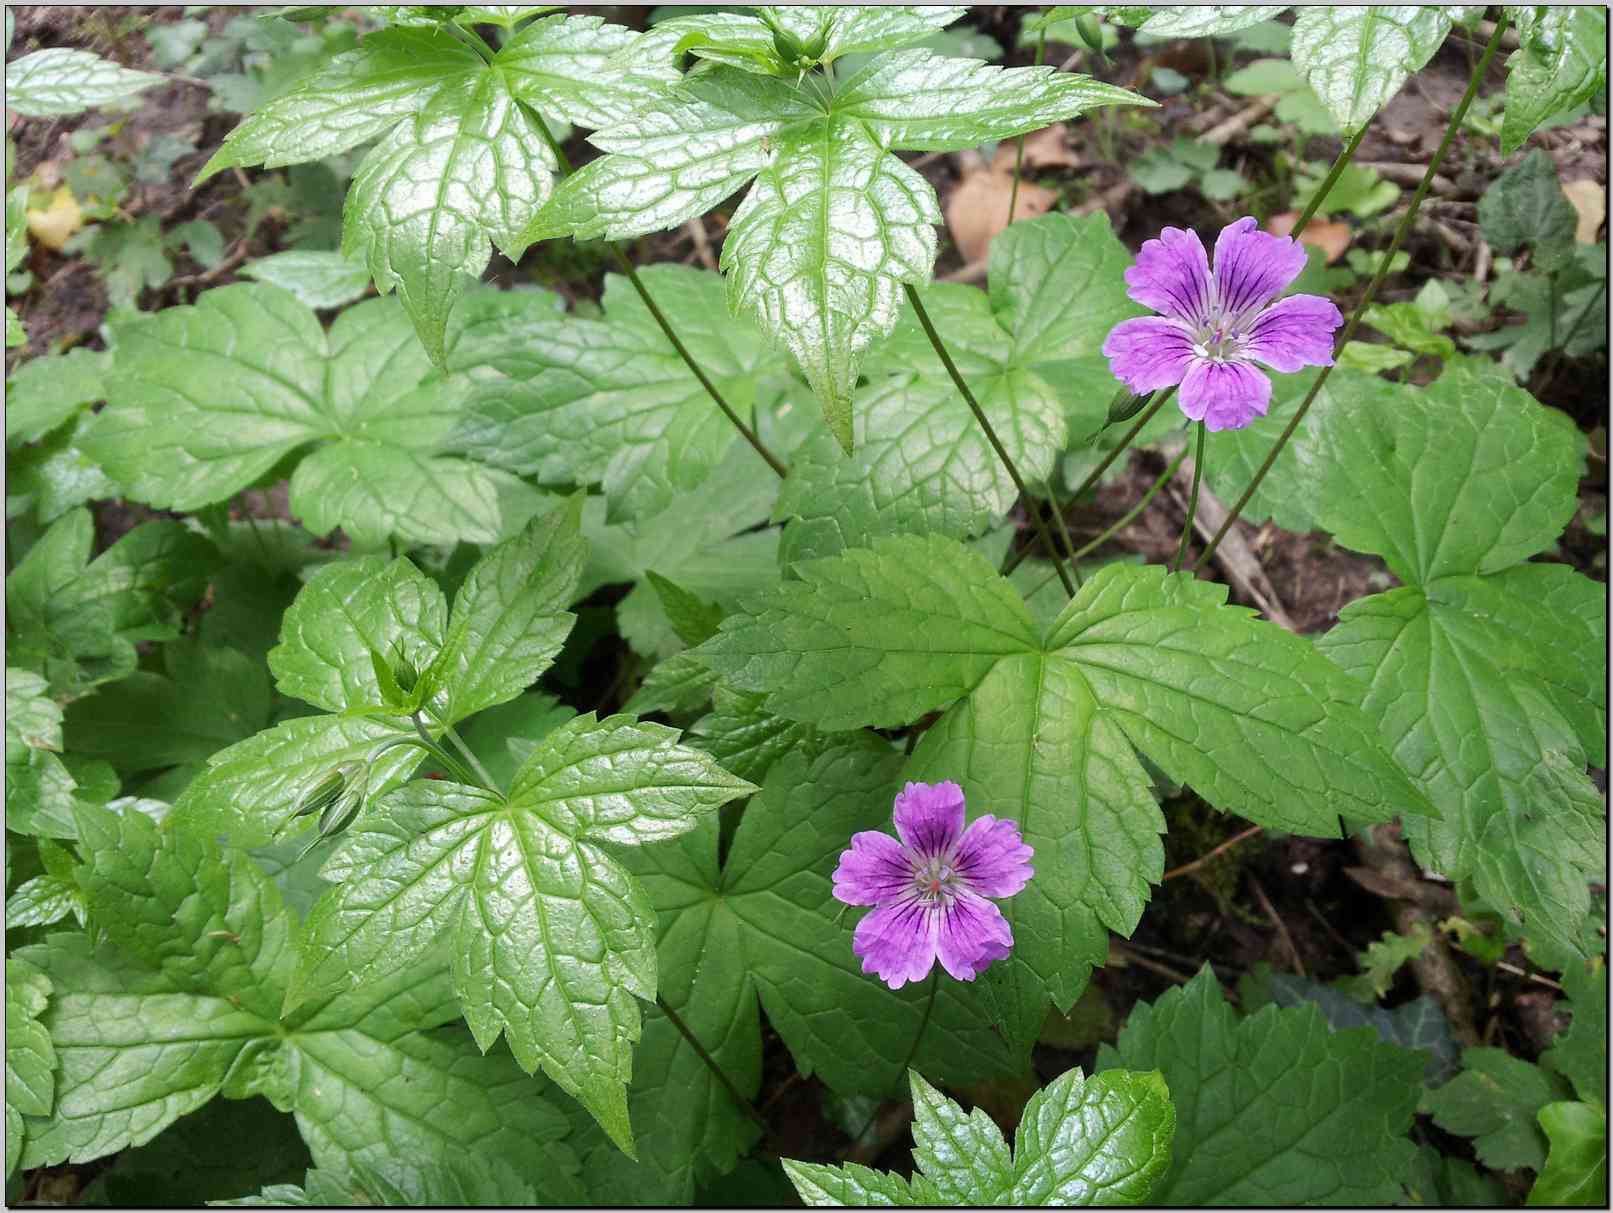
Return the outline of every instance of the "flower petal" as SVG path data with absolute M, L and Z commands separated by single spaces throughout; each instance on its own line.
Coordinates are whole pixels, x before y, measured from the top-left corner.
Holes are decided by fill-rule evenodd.
M 913 889 L 914 868 L 907 853 L 893 837 L 878 831 L 864 831 L 853 835 L 850 845 L 842 854 L 833 876 L 833 896 L 847 905 L 872 905 L 895 900 Z
M 1207 322 L 1214 297 L 1206 252 L 1198 235 L 1190 230 L 1165 227 L 1157 239 L 1147 241 L 1142 245 L 1134 265 L 1125 271 L 1128 293 L 1133 300 L 1160 313 L 1196 325 Z
M 908 982 L 920 980 L 929 974 L 937 955 L 937 939 L 941 917 L 937 908 L 911 897 L 902 901 L 879 906 L 870 912 L 858 923 L 853 936 L 853 952 L 863 960 L 862 972 L 876 974 L 892 989 L 899 989 Z
M 1333 333 L 1344 322 L 1339 309 L 1328 299 L 1318 296 L 1301 294 L 1283 298 L 1256 318 L 1243 349 L 1244 355 L 1258 359 L 1277 371 L 1290 373 L 1309 365 L 1326 366 L 1333 363 Z
M 1215 253 L 1215 278 L 1223 315 L 1231 318 L 1264 305 L 1273 299 L 1295 279 L 1306 266 L 1305 249 L 1296 241 L 1287 237 L 1278 237 L 1259 230 L 1254 217 L 1245 217 L 1224 228 L 1217 239 Z
M 993 898 L 1014 896 L 1023 888 L 1035 871 L 1028 862 L 1034 853 L 1033 848 L 1023 842 L 1016 822 L 983 815 L 968 826 L 959 844 L 955 867 L 958 875 L 974 893 Z
M 965 816 L 964 794 L 957 783 L 946 781 L 934 785 L 909 781 L 894 800 L 893 818 L 898 834 L 905 845 L 924 856 L 940 855 L 952 847 L 962 832 Z
M 1180 383 L 1194 354 L 1191 338 L 1181 322 L 1163 317 L 1145 317 L 1126 320 L 1116 325 L 1105 340 L 1102 351 L 1109 359 L 1112 372 L 1132 391 L 1139 394 Z
M 957 980 L 970 981 L 993 961 L 1008 956 L 1013 944 L 1012 929 L 996 905 L 973 894 L 963 893 L 942 913 L 937 942 L 937 951 L 944 969 Z
M 1272 394 L 1269 377 L 1247 362 L 1217 362 L 1205 359 L 1196 361 L 1183 380 L 1178 397 L 1182 412 L 1192 420 L 1202 420 L 1210 431 L 1243 428 L 1257 417 L 1265 415 Z

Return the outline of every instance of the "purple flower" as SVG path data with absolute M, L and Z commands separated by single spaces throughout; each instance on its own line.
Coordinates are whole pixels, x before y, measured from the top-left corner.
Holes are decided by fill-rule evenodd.
M 1332 365 L 1333 333 L 1343 322 L 1333 302 L 1314 295 L 1295 295 L 1273 302 L 1304 268 L 1307 256 L 1298 241 L 1261 232 L 1251 216 L 1224 227 L 1216 242 L 1213 278 L 1204 247 L 1195 232 L 1169 227 L 1143 245 L 1133 266 L 1125 272 L 1130 298 L 1164 315 L 1126 320 L 1113 329 L 1102 347 L 1114 374 L 1138 395 L 1180 383 L 1178 401 L 1187 418 L 1203 421 L 1208 430 L 1239 429 L 1266 413 L 1271 395 L 1270 379 L 1252 364 L 1257 360 L 1280 372 L 1294 372 L 1307 365 Z
M 900 842 L 879 831 L 864 831 L 854 835 L 834 874 L 834 897 L 847 904 L 877 907 L 857 924 L 852 950 L 863 959 L 863 972 L 874 972 L 893 989 L 928 976 L 937 958 L 952 977 L 969 981 L 994 960 L 1007 956 L 1014 942 L 1010 926 L 990 899 L 1018 894 L 1032 875 L 1032 848 L 1022 842 L 1016 822 L 984 815 L 965 828 L 964 792 L 953 781 L 931 785 L 910 781 L 895 798 L 893 817 Z

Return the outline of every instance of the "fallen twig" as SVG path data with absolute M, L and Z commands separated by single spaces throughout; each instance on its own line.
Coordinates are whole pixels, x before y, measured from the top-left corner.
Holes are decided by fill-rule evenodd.
M 1161 883 L 1186 875 L 1213 861 L 1216 857 L 1242 842 L 1262 832 L 1264 827 L 1256 825 L 1242 831 L 1223 842 L 1199 858 L 1165 872 L 1161 878 Z
M 1308 977 L 1303 961 L 1295 943 L 1286 925 L 1274 907 L 1259 881 L 1250 873 L 1248 880 L 1263 910 L 1275 928 L 1290 954 L 1295 971 L 1300 977 Z

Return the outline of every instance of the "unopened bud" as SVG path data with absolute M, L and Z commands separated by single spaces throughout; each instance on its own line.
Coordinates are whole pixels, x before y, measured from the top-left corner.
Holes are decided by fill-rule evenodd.
M 1152 393 L 1134 394 L 1128 390 L 1122 390 L 1113 400 L 1109 408 L 1106 424 L 1111 425 L 1127 420 L 1136 415 L 1145 405 L 1151 397 Z
M 1082 12 L 1075 17 L 1075 25 L 1078 34 L 1087 47 L 1101 56 L 1105 56 L 1104 42 L 1099 22 L 1091 12 Z
M 340 797 L 348 782 L 347 777 L 339 766 L 325 774 L 321 779 L 306 791 L 297 803 L 292 814 L 293 819 L 321 812 Z

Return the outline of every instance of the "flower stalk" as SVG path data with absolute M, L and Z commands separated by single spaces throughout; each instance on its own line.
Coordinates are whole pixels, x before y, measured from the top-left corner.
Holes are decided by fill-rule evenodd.
M 1181 570 L 1190 540 L 1201 490 L 1206 426 L 1202 420 L 1197 423 L 1197 437 L 1195 455 L 1195 466 L 1185 520 L 1172 571 L 1177 573 Z
M 1079 572 L 1075 574 L 1076 580 L 1072 582 L 1070 572 L 1065 569 L 1060 553 L 1045 523 L 1029 503 L 1029 492 L 1018 470 L 955 364 L 933 324 L 916 289 L 910 284 L 903 284 L 907 296 L 932 346 L 999 459 L 1007 471 L 1022 499 L 1027 499 L 1027 512 L 1054 566 L 1067 593 L 1073 596 L 1079 583 Z M 1072 550 L 1065 531 L 1066 551 Z
M 1409 230 L 1454 139 L 1509 26 L 1509 19 L 1503 15 L 1471 75 L 1465 93 L 1452 113 L 1443 137 L 1366 289 L 1337 342 L 1336 351 L 1342 351 L 1352 339 L 1366 310 L 1372 303 L 1394 257 Z M 1226 517 L 1195 563 L 1194 570 L 1203 566 L 1214 554 L 1222 540 L 1239 517 L 1297 429 L 1331 373 L 1333 363 L 1323 368 L 1245 490 L 1228 512 Z

